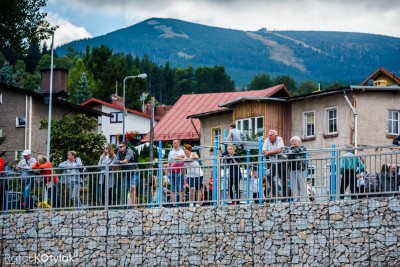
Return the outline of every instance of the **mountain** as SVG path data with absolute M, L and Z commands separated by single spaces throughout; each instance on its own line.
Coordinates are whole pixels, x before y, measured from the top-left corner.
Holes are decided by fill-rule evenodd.
M 158 64 L 165 64 L 168 60 L 172 67 L 203 66 L 209 66 L 222 65 L 238 87 L 246 86 L 255 74 L 267 73 L 272 77 L 279 75 L 289 75 L 297 81 L 311 80 L 323 83 L 341 82 L 345 84 L 359 84 L 379 67 L 383 67 L 400 76 L 400 38 L 372 34 L 341 32 L 313 31 L 269 31 L 264 28 L 257 31 L 244 31 L 207 26 L 174 19 L 152 18 L 129 27 L 112 32 L 105 35 L 92 38 L 74 41 L 57 48 L 56 53 L 61 56 L 67 53 L 68 45 L 79 51 L 84 52 L 87 45 L 91 47 L 105 45 L 112 48 L 114 52 L 130 53 L 141 58 L 145 54 L 154 62 Z

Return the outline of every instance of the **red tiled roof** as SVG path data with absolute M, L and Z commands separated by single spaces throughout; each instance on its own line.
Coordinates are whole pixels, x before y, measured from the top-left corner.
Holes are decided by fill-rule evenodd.
M 247 96 L 264 97 L 268 97 L 273 95 L 279 91 L 284 89 L 284 93 L 288 96 L 292 95 L 283 84 L 262 90 L 258 90 L 234 92 L 199 94 L 182 95 L 162 119 L 158 122 L 154 128 L 154 141 L 168 141 L 176 139 L 189 140 L 199 140 L 200 138 L 196 130 L 200 132 L 200 123 L 199 119 L 187 119 L 187 117 L 192 115 L 217 111 L 227 110 L 227 107 L 219 107 L 219 104 L 232 100 Z M 142 139 L 142 142 L 149 141 L 149 134 Z
M 92 108 L 100 104 L 101 105 L 103 105 L 117 109 L 123 110 L 123 107 L 118 105 L 107 102 L 95 98 L 91 98 L 80 105 L 88 108 Z M 148 118 L 151 118 L 151 116 L 145 113 L 137 111 L 132 109 L 126 108 L 127 112 Z M 155 117 L 155 120 L 160 120 L 160 118 L 159 117 Z
M 395 76 L 395 75 L 384 68 L 382 67 L 380 67 L 364 81 L 360 84 L 361 86 L 366 85 L 368 85 L 368 82 L 370 79 L 375 80 L 379 75 L 383 73 L 384 74 L 395 82 L 395 84 L 400 84 L 400 78 Z

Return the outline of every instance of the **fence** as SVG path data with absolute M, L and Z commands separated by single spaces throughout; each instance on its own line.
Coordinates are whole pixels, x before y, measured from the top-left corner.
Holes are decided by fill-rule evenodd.
M 306 150 L 305 157 L 291 159 L 294 153 L 282 153 L 280 159 L 268 160 L 260 154 L 236 157 L 234 162 L 227 153 L 201 159 L 201 166 L 191 166 L 189 162 L 183 162 L 183 166 L 171 167 L 161 160 L 151 163 L 138 163 L 139 169 L 125 170 L 128 165 L 98 166 L 85 166 L 85 171 L 73 175 L 60 168 L 52 169 L 59 180 L 57 184 L 45 183 L 45 177 L 32 173 L 26 177 L 13 172 L 1 178 L 1 209 L 7 212 L 33 211 L 41 209 L 110 209 L 164 207 L 199 205 L 218 205 L 271 202 L 324 201 L 329 200 L 399 195 L 400 152 L 398 147 L 386 146 L 388 147 L 359 147 L 355 156 L 353 149 L 332 149 Z

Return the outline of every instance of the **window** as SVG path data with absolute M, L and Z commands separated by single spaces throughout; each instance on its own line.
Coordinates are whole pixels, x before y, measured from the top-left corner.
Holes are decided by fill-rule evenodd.
M 110 135 L 110 143 L 115 145 L 119 142 L 116 141 L 118 141 L 116 137 L 116 135 Z
M 213 128 L 211 129 L 212 133 L 211 138 L 212 136 L 211 143 L 212 141 L 212 145 L 214 145 L 214 141 L 216 137 L 219 143 L 222 140 L 221 137 L 222 132 L 221 127 L 217 127 L 219 128 Z
M 264 121 L 263 117 L 254 117 L 245 119 L 239 120 L 237 120 L 236 123 L 237 128 L 248 135 L 255 136 L 262 136 L 264 131 Z
M 325 133 L 328 134 L 336 134 L 337 132 L 337 108 L 327 108 L 329 109 L 325 109 L 325 117 L 326 115 L 325 123 L 326 121 L 325 128 Z
M 22 155 L 23 151 L 15 151 L 15 160 L 18 161 L 22 159 L 24 157 Z
M 111 112 L 110 115 L 111 113 L 110 123 L 118 123 L 122 122 L 123 118 L 123 113 L 121 112 Z
M 2 104 L 2 93 L 0 93 L 0 104 Z
M 98 125 L 102 125 L 102 117 L 100 114 L 98 117 Z
M 399 123 L 400 115 L 400 111 L 394 110 L 389 110 L 388 117 L 388 134 L 397 135 L 399 135 L 400 133 L 400 121 Z
M 16 127 L 25 127 L 26 123 L 26 121 L 25 117 L 16 117 Z
M 304 126 L 303 130 L 303 134 L 305 138 L 309 137 L 313 137 L 315 136 L 314 129 L 315 124 L 314 119 L 314 111 L 311 111 L 307 112 L 303 112 L 303 124 Z
M 0 137 L 3 137 L 2 128 L 0 128 Z

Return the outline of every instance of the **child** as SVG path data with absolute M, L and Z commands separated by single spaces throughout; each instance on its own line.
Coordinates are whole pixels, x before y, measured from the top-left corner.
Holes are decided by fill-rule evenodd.
M 236 152 L 235 154 L 236 147 L 232 145 L 227 145 L 227 153 L 223 154 L 225 160 L 224 160 L 227 165 L 229 169 L 229 188 L 228 186 L 231 201 L 233 205 L 237 204 L 237 199 L 239 199 L 240 198 L 239 193 L 239 181 L 242 177 L 240 170 L 240 164 L 241 162 L 238 154 Z M 235 189 L 235 194 L 233 188 L 233 186 Z
M 259 184 L 258 171 L 257 169 L 253 169 L 251 177 L 251 188 L 253 199 L 258 199 L 259 197 Z
M 311 197 L 316 195 L 316 189 L 312 184 L 312 180 L 313 179 L 309 178 L 307 180 L 307 190 L 308 194 L 310 197 L 310 201 L 315 201 L 315 197 Z

